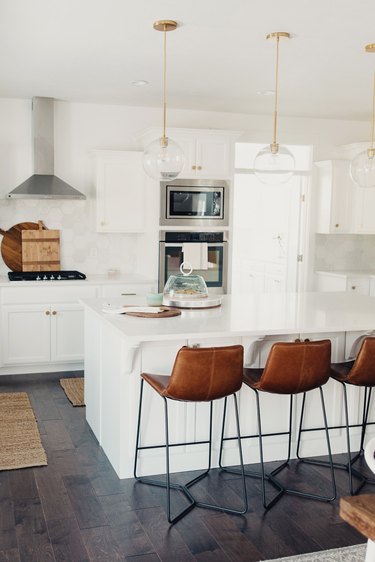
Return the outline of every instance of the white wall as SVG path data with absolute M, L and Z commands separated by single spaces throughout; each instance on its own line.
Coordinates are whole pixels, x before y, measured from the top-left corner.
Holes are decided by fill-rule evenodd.
M 158 194 L 157 185 L 150 181 L 147 186 L 147 217 L 148 231 L 145 235 L 97 234 L 95 230 L 95 186 L 93 149 L 141 149 L 136 136 L 144 129 L 161 125 L 162 116 L 160 108 L 133 107 L 55 102 L 55 173 L 63 179 L 87 195 L 87 201 L 58 201 L 16 200 L 2 199 L 4 195 L 32 174 L 31 121 L 31 100 L 0 99 L 0 227 L 6 229 L 19 222 L 42 219 L 48 227 L 61 229 L 62 250 L 62 269 L 78 269 L 86 273 L 105 273 L 107 269 L 114 268 L 124 272 L 136 272 L 155 279 L 157 275 Z M 291 118 L 279 118 L 279 141 L 290 144 L 312 144 L 314 148 L 314 159 L 319 160 L 336 156 L 335 146 L 366 140 L 368 133 L 369 124 L 365 122 Z M 272 130 L 272 116 L 258 116 L 229 113 L 205 112 L 181 110 L 168 110 L 168 126 L 173 127 L 232 129 L 244 132 L 240 140 L 269 143 Z M 0 274 L 8 270 L 1 259 Z

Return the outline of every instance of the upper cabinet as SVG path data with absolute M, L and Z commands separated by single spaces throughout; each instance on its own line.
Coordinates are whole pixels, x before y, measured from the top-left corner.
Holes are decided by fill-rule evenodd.
M 319 233 L 347 233 L 351 231 L 351 218 L 352 192 L 353 186 L 349 174 L 349 160 L 328 160 L 315 163 L 317 173 L 316 178 L 317 198 L 316 221 L 316 231 Z
M 167 129 L 167 136 L 177 143 L 183 151 L 186 159 L 184 169 L 178 177 L 182 179 L 197 178 L 220 179 L 229 179 L 232 177 L 234 168 L 234 144 L 240 133 L 235 131 L 186 129 Z M 160 130 L 156 129 L 150 129 L 143 134 L 141 138 L 142 145 L 145 146 L 150 142 L 160 136 Z
M 343 159 L 328 160 L 315 163 L 317 174 L 316 182 L 317 196 L 316 229 L 317 233 L 340 233 L 363 234 L 375 234 L 375 188 L 359 188 L 350 178 L 350 162 L 355 155 L 368 147 L 367 143 L 357 143 L 340 147 L 340 155 Z
M 96 159 L 96 191 L 97 217 L 96 228 L 98 232 L 113 232 L 132 233 L 143 232 L 145 227 L 145 209 L 144 205 L 146 177 L 142 165 L 142 151 L 117 151 L 99 150 L 95 151 Z

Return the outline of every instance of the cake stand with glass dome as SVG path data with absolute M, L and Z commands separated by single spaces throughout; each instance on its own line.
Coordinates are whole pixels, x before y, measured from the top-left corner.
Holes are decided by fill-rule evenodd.
M 192 274 L 193 269 L 189 263 L 183 262 L 180 267 L 181 275 L 171 275 L 168 279 L 163 292 L 163 305 L 181 308 L 210 308 L 220 306 L 222 301 L 222 295 L 209 295 L 206 283 L 202 276 L 198 275 Z

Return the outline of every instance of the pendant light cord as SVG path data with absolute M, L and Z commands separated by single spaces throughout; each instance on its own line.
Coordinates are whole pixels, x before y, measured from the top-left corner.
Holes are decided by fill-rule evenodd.
M 168 25 L 164 24 L 164 47 L 163 56 L 164 60 L 163 69 L 163 77 L 164 75 L 163 82 L 163 134 L 162 138 L 163 144 L 165 147 L 167 145 L 166 128 L 166 76 L 167 72 L 166 59 L 166 38 L 167 26 Z
M 372 109 L 372 114 L 371 133 L 371 145 L 370 147 L 372 151 L 374 148 L 374 130 L 375 110 L 375 73 L 374 71 L 373 80 L 373 90 Z
M 276 62 L 275 83 L 275 94 L 274 115 L 274 126 L 273 143 L 275 147 L 277 144 L 277 121 L 278 99 L 278 75 L 279 53 L 279 36 L 277 36 L 276 39 Z

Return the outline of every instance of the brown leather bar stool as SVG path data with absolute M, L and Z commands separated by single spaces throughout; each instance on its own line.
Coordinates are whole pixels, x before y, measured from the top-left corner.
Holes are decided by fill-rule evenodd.
M 347 470 L 349 478 L 349 489 L 351 495 L 356 495 L 365 483 L 375 484 L 375 480 L 371 478 L 366 477 L 352 466 L 358 459 L 364 455 L 364 443 L 367 425 L 369 425 L 368 417 L 370 405 L 372 389 L 375 385 L 375 337 L 366 337 L 363 340 L 357 356 L 355 360 L 339 363 L 333 363 L 331 366 L 331 377 L 342 384 L 344 404 L 345 426 L 330 426 L 329 429 L 336 429 L 345 428 L 346 432 L 347 452 L 347 463 L 334 463 L 335 468 Z M 347 385 L 352 385 L 364 388 L 362 415 L 362 421 L 358 424 L 350 424 L 347 391 Z M 357 453 L 352 456 L 350 434 L 350 428 L 360 427 L 361 431 L 359 449 Z M 307 462 L 324 466 L 328 465 L 326 461 L 314 461 L 314 459 L 303 459 Z M 359 484 L 355 489 L 353 486 L 353 475 L 359 479 Z
M 328 433 L 326 412 L 322 387 L 330 377 L 331 340 L 313 341 L 300 341 L 294 342 L 278 342 L 272 345 L 264 369 L 244 368 L 243 382 L 256 393 L 258 435 L 242 436 L 242 439 L 258 437 L 259 441 L 261 472 L 251 471 L 245 471 L 246 476 L 261 478 L 262 482 L 262 501 L 265 509 L 270 509 L 281 497 L 284 493 L 322 501 L 333 501 L 336 496 L 336 489 L 330 443 Z M 291 452 L 293 405 L 293 396 L 302 393 L 305 401 L 306 393 L 319 388 L 328 452 L 331 464 L 332 496 L 317 495 L 286 487 L 275 476 L 289 465 Z M 289 418 L 288 431 L 262 434 L 260 394 L 263 392 L 290 396 L 289 407 Z M 263 437 L 288 434 L 287 459 L 272 471 L 267 474 L 264 466 L 263 443 Z M 277 491 L 277 494 L 267 503 L 265 484 L 267 480 Z M 225 471 L 237 473 L 238 470 L 222 466 L 222 448 L 220 454 L 220 465 Z M 222 444 L 227 438 L 222 433 Z
M 243 368 L 243 348 L 240 344 L 232 346 L 203 348 L 192 348 L 184 347 L 179 350 L 170 376 L 142 373 L 136 442 L 134 476 L 140 482 L 166 488 L 167 510 L 168 521 L 173 524 L 179 520 L 195 506 L 227 512 L 233 514 L 244 514 L 247 510 L 247 500 L 240 434 L 237 399 L 235 393 L 241 388 Z M 236 417 L 237 433 L 242 480 L 244 508 L 236 509 L 197 501 L 190 492 L 190 488 L 209 474 L 211 466 L 213 403 L 216 399 L 226 398 L 231 395 L 233 396 Z M 168 400 L 188 402 L 210 402 L 210 413 L 208 439 L 204 441 L 177 443 L 169 443 Z M 199 475 L 183 485 L 171 483 L 169 451 L 170 447 L 189 445 L 208 444 L 208 467 Z M 165 445 L 147 446 L 140 445 L 140 437 L 142 410 L 143 388 L 145 380 L 164 401 L 165 429 Z M 152 449 L 165 446 L 166 460 L 166 480 L 156 480 L 151 477 L 137 476 L 138 451 Z M 172 518 L 171 513 L 171 489 L 182 491 L 189 502 L 188 506 Z

